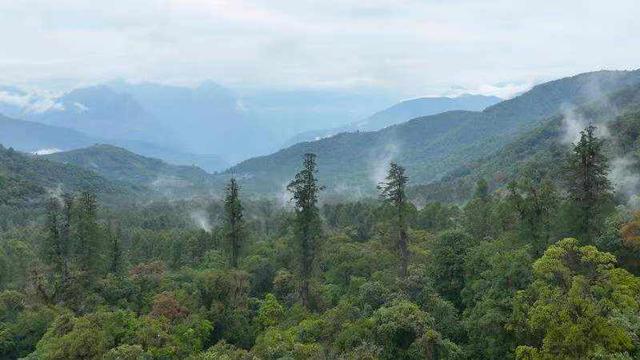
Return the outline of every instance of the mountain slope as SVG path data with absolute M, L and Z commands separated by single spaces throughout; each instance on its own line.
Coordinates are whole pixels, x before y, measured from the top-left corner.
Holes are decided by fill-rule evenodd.
M 116 199 L 125 199 L 137 193 L 141 189 L 120 183 L 110 181 L 105 178 L 90 171 L 74 166 L 56 163 L 39 157 L 30 156 L 0 145 L 0 205 L 17 206 L 41 204 L 48 195 L 66 191 L 70 192 L 88 190 L 95 192 L 103 198 Z
M 71 164 L 96 173 L 112 181 L 127 183 L 141 187 L 146 187 L 150 189 L 167 195 L 179 193 L 184 194 L 190 191 L 204 190 L 210 186 L 212 180 L 212 176 L 200 168 L 193 166 L 185 166 L 171 165 L 157 159 L 142 156 L 115 146 L 101 144 L 86 148 L 57 153 L 43 156 L 49 160 L 66 164 Z
M 303 153 L 312 152 L 318 154 L 319 179 L 333 191 L 344 191 L 349 194 L 360 192 L 372 193 L 377 182 L 383 179 L 389 161 L 394 160 L 405 166 L 414 185 L 438 180 L 453 169 L 471 163 L 491 154 L 512 141 L 519 135 L 537 126 L 553 115 L 561 112 L 570 105 L 579 106 L 601 98 L 606 94 L 640 82 L 640 71 L 601 71 L 579 75 L 542 84 L 519 96 L 492 106 L 481 112 L 455 111 L 419 118 L 375 132 L 345 133 L 317 141 L 301 143 L 267 156 L 247 160 L 228 170 L 227 174 L 236 174 L 247 189 L 257 192 L 279 192 L 299 168 Z
M 121 139 L 107 139 L 90 136 L 78 131 L 63 127 L 48 125 L 36 122 L 15 119 L 0 115 L 0 143 L 20 151 L 32 153 L 48 153 L 58 151 L 64 151 L 87 147 L 99 143 L 106 143 L 122 147 L 145 156 L 159 158 L 173 164 L 182 165 L 197 165 L 211 172 L 223 170 L 229 166 L 220 156 L 212 155 L 193 154 L 165 147 L 152 143 L 140 141 Z
M 418 117 L 431 115 L 454 110 L 480 111 L 503 100 L 494 96 L 471 95 L 465 94 L 454 98 L 444 97 L 421 98 L 404 101 L 369 117 L 362 122 L 355 124 L 356 129 L 363 131 L 374 131 Z
M 290 139 L 286 144 L 289 146 L 299 142 L 315 140 L 331 136 L 342 132 L 365 131 L 375 131 L 419 117 L 437 114 L 448 111 L 458 110 L 481 111 L 487 107 L 495 104 L 503 99 L 493 96 L 471 95 L 467 94 L 453 98 L 449 97 L 430 97 L 420 98 L 403 101 L 384 110 L 378 112 L 360 121 L 338 128 L 322 130 L 315 130 L 302 133 Z
M 62 96 L 56 100 L 58 106 L 41 113 L 33 113 L 28 115 L 27 119 L 50 125 L 66 127 L 80 131 L 94 137 L 115 139 L 143 140 L 163 143 L 167 144 L 170 140 L 169 132 L 165 129 L 128 94 L 116 92 L 106 86 L 95 86 L 76 89 Z
M 241 107 L 237 96 L 229 90 L 211 81 L 207 81 L 196 87 L 183 87 L 150 83 L 132 84 L 124 82 L 112 82 L 108 86 L 121 93 L 128 94 L 156 119 L 159 126 L 169 130 L 176 146 L 185 152 L 205 154 L 218 154 L 228 161 L 236 161 L 265 152 L 272 148 L 269 133 L 266 128 L 246 116 Z
M 602 97 L 593 102 L 566 113 L 556 115 L 536 128 L 521 135 L 514 141 L 493 154 L 455 169 L 438 181 L 430 184 L 414 186 L 410 190 L 411 196 L 417 201 L 422 203 L 428 201 L 463 202 L 472 195 L 476 182 L 482 178 L 494 189 L 500 188 L 524 175 L 531 178 L 548 178 L 555 181 L 562 179 L 563 160 L 569 152 L 571 142 L 577 139 L 577 132 L 589 124 L 593 124 L 599 129 L 600 135 L 605 137 L 607 154 L 611 160 L 626 159 L 621 163 L 613 163 L 613 171 L 622 172 L 628 171 L 617 167 L 630 165 L 638 167 L 638 142 L 640 127 L 640 85 L 635 85 Z M 628 183 L 637 187 L 638 183 L 632 181 Z
M 0 114 L 0 144 L 13 147 L 18 150 L 28 152 L 34 152 L 47 149 L 54 150 L 64 150 L 88 146 L 94 143 L 95 139 L 78 131 L 67 128 L 47 125 L 35 122 L 13 119 Z

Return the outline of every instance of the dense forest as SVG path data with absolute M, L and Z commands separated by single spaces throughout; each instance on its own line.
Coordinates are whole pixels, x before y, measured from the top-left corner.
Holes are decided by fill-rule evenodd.
M 427 202 L 416 208 L 407 192 L 412 181 L 402 163 L 389 163 L 387 177 L 378 185 L 379 197 L 347 202 L 323 199 L 323 185 L 317 176 L 320 160 L 310 152 L 301 159 L 297 174 L 288 182 L 289 201 L 285 203 L 245 196 L 240 184 L 231 177 L 221 198 L 198 197 L 185 200 L 161 200 L 127 205 L 115 195 L 135 194 L 135 188 L 109 184 L 110 197 L 96 194 L 108 181 L 79 168 L 58 169 L 58 163 L 34 159 L 2 149 L 4 172 L 23 176 L 0 176 L 1 213 L 5 218 L 0 224 L 0 358 L 53 359 L 552 359 L 640 359 L 640 217 L 622 194 L 616 194 L 610 179 L 613 147 L 595 126 L 588 125 L 572 145 L 556 149 L 553 172 L 530 164 L 514 174 L 513 180 L 496 190 L 480 176 L 468 201 L 459 203 Z M 44 172 L 68 175 L 80 179 L 73 191 L 48 193 L 35 181 Z M 631 115 L 614 121 L 611 132 L 628 135 L 639 117 Z M 44 196 L 46 203 L 28 202 L 30 192 Z M 635 138 L 615 146 L 635 150 Z

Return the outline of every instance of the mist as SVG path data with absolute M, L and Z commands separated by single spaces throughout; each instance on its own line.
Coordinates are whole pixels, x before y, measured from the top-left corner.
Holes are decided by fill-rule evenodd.
M 194 210 L 189 214 L 190 218 L 197 227 L 209 233 L 212 231 L 213 227 L 209 219 L 208 213 L 202 209 Z
M 368 166 L 370 170 L 369 175 L 370 179 L 376 186 L 385 180 L 388 172 L 390 162 L 394 161 L 400 152 L 400 148 L 397 144 L 393 143 L 388 143 L 382 148 L 378 154 L 374 155 L 373 160 L 370 161 Z

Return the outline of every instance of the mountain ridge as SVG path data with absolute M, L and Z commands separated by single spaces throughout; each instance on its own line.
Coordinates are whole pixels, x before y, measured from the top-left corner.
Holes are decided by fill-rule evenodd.
M 479 111 L 502 100 L 494 96 L 464 94 L 456 97 L 423 97 L 404 100 L 382 110 L 376 112 L 366 118 L 339 128 L 319 130 L 314 130 L 298 134 L 286 142 L 284 146 L 290 146 L 296 143 L 306 141 L 317 140 L 344 132 L 365 131 L 376 131 L 392 125 L 398 124 L 418 117 L 432 115 L 448 111 L 457 110 L 474 110 Z
M 607 93 L 632 85 L 640 84 L 640 70 L 630 71 L 600 71 L 581 74 L 556 80 L 535 86 L 531 90 L 511 99 L 503 101 L 480 112 L 454 111 L 418 118 L 374 132 L 345 133 L 315 141 L 300 143 L 272 154 L 247 160 L 227 170 L 223 175 L 227 177 L 234 173 L 249 191 L 274 193 L 281 192 L 287 182 L 295 173 L 305 152 L 313 152 L 317 155 L 319 178 L 328 188 L 343 188 L 348 193 L 372 193 L 389 161 L 394 160 L 405 166 L 414 184 L 430 183 L 443 177 L 451 169 L 482 158 L 491 154 L 512 141 L 520 134 L 532 129 L 552 116 L 566 109 L 569 105 L 578 106 L 602 97 Z

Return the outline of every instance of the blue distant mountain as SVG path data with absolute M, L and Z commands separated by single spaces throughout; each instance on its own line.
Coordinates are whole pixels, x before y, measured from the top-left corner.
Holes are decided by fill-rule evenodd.
M 466 94 L 456 97 L 425 97 L 403 101 L 384 110 L 378 112 L 364 119 L 347 125 L 330 129 L 318 130 L 314 130 L 301 133 L 289 139 L 284 145 L 288 146 L 305 141 L 317 140 L 343 132 L 364 131 L 376 131 L 392 125 L 398 124 L 418 117 L 432 115 L 448 111 L 457 110 L 480 111 L 503 100 L 498 97 L 492 96 L 474 95 Z

